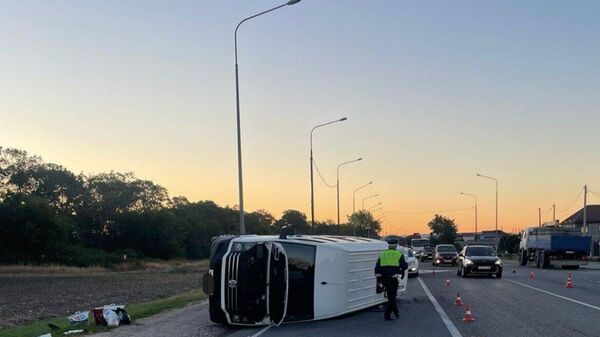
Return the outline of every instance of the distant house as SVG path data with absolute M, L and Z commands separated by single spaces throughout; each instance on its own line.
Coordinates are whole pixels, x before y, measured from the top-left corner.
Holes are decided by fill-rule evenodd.
M 587 223 L 589 230 L 587 234 L 591 236 L 594 243 L 594 250 L 593 255 L 598 257 L 599 253 L 600 231 L 600 205 L 587 205 L 586 210 Z M 582 230 L 583 224 L 583 208 L 566 219 L 561 223 L 562 226 L 570 228 L 576 228 Z

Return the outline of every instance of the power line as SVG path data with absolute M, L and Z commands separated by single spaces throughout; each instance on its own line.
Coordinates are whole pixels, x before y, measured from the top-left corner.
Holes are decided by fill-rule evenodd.
M 336 185 L 331 185 L 327 183 L 327 182 L 321 173 L 317 165 L 315 160 L 313 158 L 313 164 L 318 174 L 318 175 L 322 181 L 327 187 L 332 188 L 336 188 Z
M 581 189 L 578 195 L 572 204 L 568 207 L 563 209 L 559 209 L 558 212 L 563 213 L 561 212 L 565 212 L 573 208 L 579 200 L 583 192 L 583 189 Z

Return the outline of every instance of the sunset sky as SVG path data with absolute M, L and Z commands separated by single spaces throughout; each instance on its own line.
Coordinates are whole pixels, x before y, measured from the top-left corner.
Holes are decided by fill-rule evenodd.
M 297 209 L 310 214 L 309 171 L 309 131 L 314 125 L 348 116 L 348 120 L 315 131 L 315 160 L 329 184 L 334 184 L 337 164 L 360 157 L 365 160 L 343 167 L 340 176 L 342 215 L 352 211 L 352 190 L 372 180 L 373 184 L 358 193 L 357 204 L 370 194 L 379 193 L 379 199 L 371 199 L 367 206 L 383 202 L 385 233 L 423 232 L 436 211 L 456 219 L 462 231 L 473 231 L 472 199 L 460 195 L 461 191 L 479 195 L 479 229 L 494 229 L 494 183 L 475 176 L 478 172 L 500 179 L 500 226 L 506 231 L 537 224 L 538 206 L 546 211 L 556 202 L 560 220 L 580 209 L 583 199 L 573 204 L 584 184 L 600 191 L 600 1 L 402 1 L 306 0 L 248 22 L 240 30 L 239 59 L 246 210 L 266 209 L 278 217 L 284 209 Z M 77 172 L 131 171 L 168 188 L 172 196 L 183 195 L 192 200 L 213 200 L 222 205 L 237 205 L 233 30 L 240 19 L 282 3 L 268 0 L 126 1 L 7 1 L 0 1 L 0 146 L 21 148 Z M 335 219 L 335 189 L 328 188 L 315 175 L 317 220 Z M 600 203 L 600 198 L 590 194 L 590 203 Z M 544 221 L 551 220 L 552 212 L 545 212 Z

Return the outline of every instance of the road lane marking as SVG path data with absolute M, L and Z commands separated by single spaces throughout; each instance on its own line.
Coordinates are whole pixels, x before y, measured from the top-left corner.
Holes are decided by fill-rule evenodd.
M 549 295 L 575 303 L 600 311 L 600 307 L 596 306 L 583 302 L 563 296 L 544 290 L 516 281 L 510 280 L 505 280 L 521 286 L 544 293 Z
M 272 326 L 273 328 L 273 325 L 269 325 L 265 327 L 256 333 L 248 337 L 257 337 L 261 335 L 271 328 Z
M 419 276 L 417 279 L 421 285 L 424 291 L 433 305 L 452 337 L 462 337 L 462 335 L 447 315 L 443 309 L 439 304 L 426 285 Z

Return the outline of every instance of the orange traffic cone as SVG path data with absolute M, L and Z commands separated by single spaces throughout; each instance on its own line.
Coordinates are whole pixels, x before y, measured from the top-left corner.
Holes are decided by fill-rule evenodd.
M 567 279 L 566 283 L 564 287 L 567 288 L 573 288 L 572 279 L 571 273 L 568 273 Z
M 475 320 L 472 315 L 469 305 L 466 305 L 466 311 L 464 319 L 463 317 L 463 322 L 474 322 Z
M 446 279 L 446 286 L 450 286 L 450 279 Z
M 534 272 L 530 272 L 530 277 L 528 278 L 533 279 L 535 278 L 535 273 Z
M 462 306 L 463 305 L 462 300 L 460 294 L 461 293 L 457 293 L 457 295 L 454 305 L 458 306 Z

